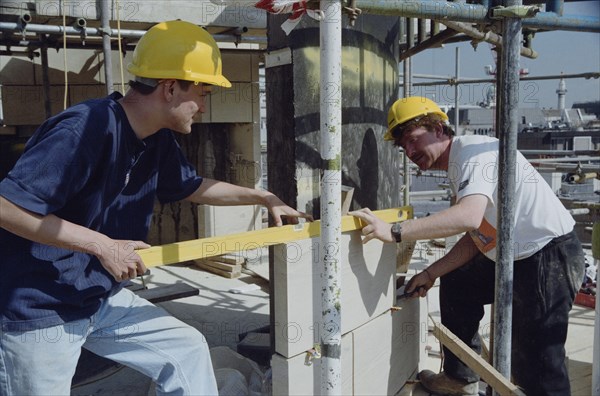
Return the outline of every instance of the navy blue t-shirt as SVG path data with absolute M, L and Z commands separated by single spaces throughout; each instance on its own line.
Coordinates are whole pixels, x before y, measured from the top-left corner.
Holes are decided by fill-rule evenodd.
M 161 130 L 142 141 L 136 137 L 118 100 L 122 96 L 116 93 L 106 98 L 87 101 L 72 107 L 46 121 L 29 140 L 22 155 L 7 177 L 0 182 L 0 195 L 22 208 L 41 215 L 51 214 L 102 233 L 113 239 L 143 240 L 147 237 L 156 198 L 163 203 L 181 200 L 192 194 L 203 181 L 184 157 L 170 130 Z M 4 331 L 24 331 L 51 326 L 91 316 L 111 290 L 120 286 L 102 266 L 95 256 L 32 242 L 0 228 L 0 322 Z

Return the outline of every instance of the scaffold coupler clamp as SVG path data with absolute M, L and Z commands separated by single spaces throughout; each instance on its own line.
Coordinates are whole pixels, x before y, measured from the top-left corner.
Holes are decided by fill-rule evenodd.
M 509 7 L 500 6 L 492 7 L 490 10 L 490 19 L 516 18 L 532 18 L 542 9 L 536 5 L 526 6 L 528 5 L 517 5 L 515 6 L 507 6 Z
M 305 363 L 303 363 L 307 366 L 311 366 L 313 362 L 314 359 L 320 359 L 321 355 L 320 351 L 321 349 L 319 344 L 314 344 L 314 347 L 306 351 Z
M 349 0 L 348 5 L 343 7 L 344 11 L 348 14 L 349 22 L 350 26 L 354 26 L 356 21 L 358 17 L 362 12 L 362 10 L 356 7 L 356 0 Z

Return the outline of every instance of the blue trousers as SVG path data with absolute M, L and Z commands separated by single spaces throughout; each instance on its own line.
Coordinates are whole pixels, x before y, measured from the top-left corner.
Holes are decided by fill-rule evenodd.
M 154 380 L 158 395 L 217 395 L 218 391 L 207 343 L 203 335 L 192 327 L 176 319 L 162 309 L 137 296 L 127 289 L 122 289 L 105 300 L 98 312 L 88 319 L 76 321 L 53 327 L 21 332 L 2 332 L 0 339 L 0 395 L 69 395 L 72 379 L 82 347 L 102 356 L 138 370 Z
M 565 344 L 569 319 L 568 315 L 583 278 L 585 259 L 580 243 L 575 233 L 571 233 L 555 238 L 534 255 L 514 262 L 512 344 L 512 354 L 511 365 L 513 382 L 522 387 L 528 396 L 543 395 L 570 395 L 570 387 L 567 369 L 565 363 Z M 442 324 L 478 353 L 482 351 L 478 332 L 479 324 L 484 314 L 484 305 L 494 302 L 495 276 L 495 263 L 481 254 L 468 263 L 441 278 L 440 289 L 440 303 Z M 444 371 L 451 376 L 471 382 L 479 380 L 479 376 L 470 369 L 451 352 L 444 347 Z

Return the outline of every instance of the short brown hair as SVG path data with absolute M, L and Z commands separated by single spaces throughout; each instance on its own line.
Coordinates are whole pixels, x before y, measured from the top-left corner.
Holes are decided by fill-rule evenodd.
M 417 128 L 422 127 L 431 132 L 437 126 L 441 124 L 444 134 L 450 137 L 454 136 L 455 134 L 454 130 L 448 125 L 442 117 L 436 114 L 431 114 L 414 118 L 398 126 L 392 130 L 391 134 L 394 139 L 394 146 L 400 147 L 400 141 L 404 132 L 411 131 Z
M 155 91 L 159 84 L 161 80 L 155 79 L 149 79 L 145 78 L 143 79 L 129 80 L 129 87 L 134 90 L 143 95 L 150 95 Z M 194 82 L 190 81 L 177 79 L 176 80 L 184 91 L 187 91 Z

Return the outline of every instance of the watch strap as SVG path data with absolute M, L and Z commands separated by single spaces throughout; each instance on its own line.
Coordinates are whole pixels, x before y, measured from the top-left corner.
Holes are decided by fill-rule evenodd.
M 391 231 L 392 235 L 396 242 L 398 243 L 402 241 L 402 234 L 401 236 L 402 230 L 402 226 L 400 222 L 399 222 L 392 224 Z

